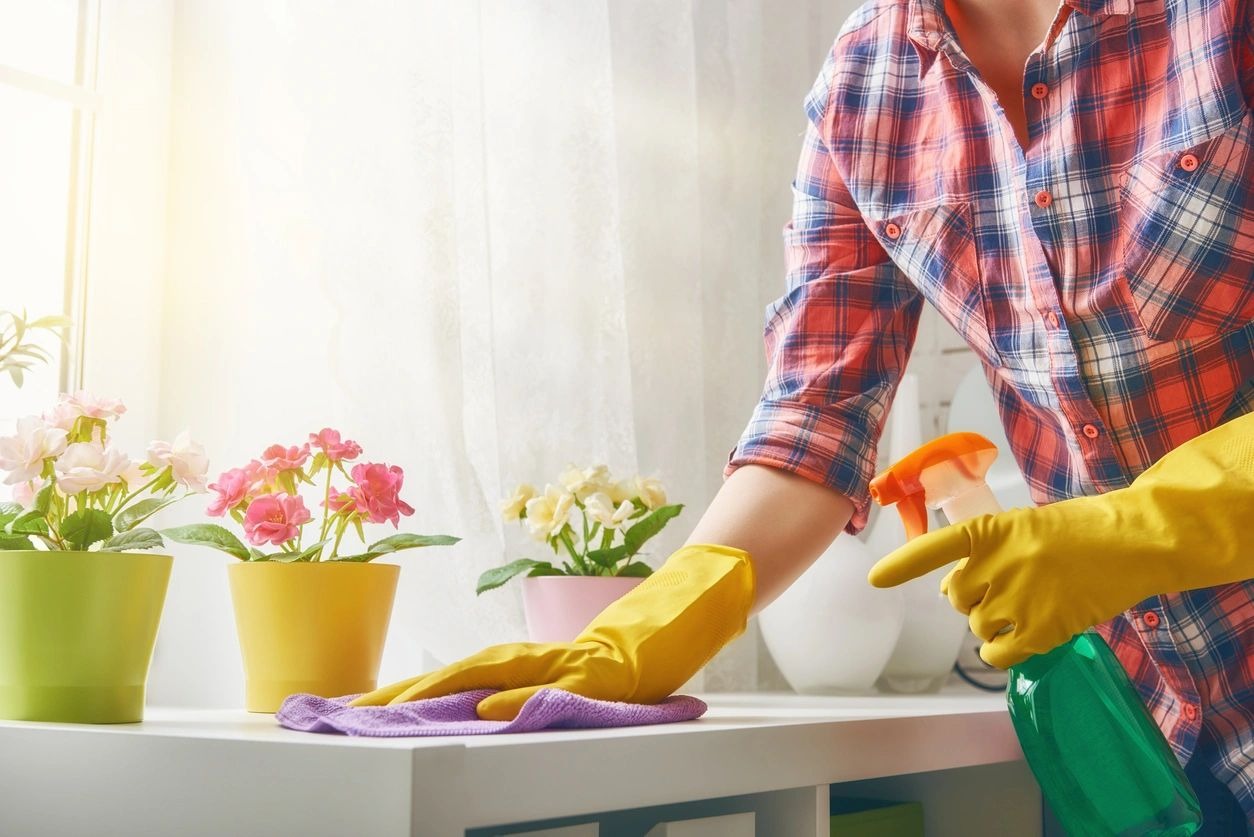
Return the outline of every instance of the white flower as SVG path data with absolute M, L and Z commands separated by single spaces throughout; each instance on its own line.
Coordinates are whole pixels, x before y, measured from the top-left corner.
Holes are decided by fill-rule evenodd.
M 624 500 L 615 509 L 611 497 L 603 492 L 598 492 L 586 498 L 585 508 L 589 517 L 607 529 L 617 529 L 628 521 L 635 509 L 630 501 Z
M 545 493 L 526 502 L 527 523 L 532 535 L 538 540 L 544 541 L 556 535 L 567 522 L 574 504 L 574 495 L 563 491 L 551 485 L 547 485 Z
M 203 445 L 192 441 L 187 431 L 182 431 L 173 442 L 153 441 L 148 448 L 148 463 L 159 469 L 167 467 L 172 468 L 172 476 L 177 483 L 193 491 L 205 491 L 209 461 Z
M 653 510 L 665 504 L 667 500 L 666 492 L 661 482 L 656 479 L 636 476 L 633 485 L 634 493 L 648 509 Z
M 122 479 L 126 484 L 128 489 L 133 491 L 137 489 L 151 478 L 141 470 L 143 463 L 132 460 L 127 468 L 121 474 Z
M 606 465 L 595 465 L 582 469 L 572 465 L 559 475 L 559 481 L 566 490 L 582 501 L 595 492 L 605 490 L 609 486 L 610 474 Z
M 502 518 L 509 521 L 519 520 L 528 501 L 536 496 L 536 491 L 534 487 L 528 484 L 520 484 L 514 491 L 512 495 L 504 500 L 501 505 Z
M 41 478 L 36 478 L 35 480 L 19 483 L 13 488 L 12 495 L 12 500 L 25 509 L 29 509 L 33 504 L 35 497 L 47 482 Z
M 106 420 L 116 418 L 126 412 L 126 408 L 120 399 L 102 398 L 84 390 L 80 390 L 72 394 L 62 394 L 57 404 L 44 417 L 48 423 L 65 430 L 69 431 L 79 416 Z
M 107 449 L 97 442 L 81 442 L 69 445 L 55 462 L 58 488 L 65 494 L 70 495 L 85 491 L 95 491 L 122 480 L 122 475 L 130 466 L 130 460 L 122 452 L 112 448 Z
M 630 501 L 634 495 L 632 484 L 627 481 L 621 481 L 607 487 L 606 492 L 612 503 L 619 504 L 625 501 Z
M 29 481 L 40 476 L 43 470 L 44 460 L 58 456 L 67 448 L 67 434 L 65 430 L 47 424 L 38 416 L 29 416 L 18 420 L 14 436 L 0 438 L 0 470 L 9 471 L 4 483 L 10 485 Z

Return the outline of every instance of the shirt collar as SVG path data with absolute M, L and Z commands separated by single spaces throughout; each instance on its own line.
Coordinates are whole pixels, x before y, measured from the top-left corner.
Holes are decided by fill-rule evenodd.
M 919 56 L 919 71 L 918 76 L 921 80 L 935 60 L 936 56 L 947 42 L 956 40 L 943 6 L 943 0 L 908 0 L 907 17 L 907 35 Z M 1061 0 L 1065 4 L 1090 17 L 1098 20 L 1111 15 L 1127 15 L 1132 13 L 1135 0 Z

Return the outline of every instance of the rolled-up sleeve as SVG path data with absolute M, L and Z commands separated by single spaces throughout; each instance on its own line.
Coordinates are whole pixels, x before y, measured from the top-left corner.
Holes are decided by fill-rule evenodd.
M 763 394 L 724 471 L 727 476 L 743 465 L 758 464 L 785 470 L 834 489 L 854 502 L 855 512 L 846 530 L 855 534 L 865 526 L 869 501 L 868 485 L 876 466 L 876 450 L 887 413 L 915 339 L 923 297 L 890 260 L 863 220 L 837 171 L 825 139 L 831 58 L 805 103 L 809 122 L 794 185 L 793 215 L 784 230 L 787 276 L 787 292 L 766 309 L 765 340 L 768 370 Z

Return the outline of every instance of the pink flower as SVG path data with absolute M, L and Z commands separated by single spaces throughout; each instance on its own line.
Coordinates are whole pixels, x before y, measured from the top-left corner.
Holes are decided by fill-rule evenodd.
M 254 459 L 241 468 L 249 482 L 249 494 L 256 495 L 266 492 L 269 488 L 272 480 L 276 473 L 265 466 L 259 461 Z
M 265 544 L 279 545 L 296 538 L 299 533 L 299 526 L 311 520 L 311 516 L 301 497 L 285 494 L 259 496 L 251 502 L 246 511 L 243 525 L 248 542 L 256 547 Z
M 362 453 L 362 449 L 359 444 L 351 440 L 341 440 L 341 435 L 339 431 L 329 428 L 325 428 L 316 434 L 309 434 L 309 444 L 322 451 L 329 461 L 334 462 L 348 461 L 354 459 Z
M 58 403 L 44 415 L 45 421 L 51 425 L 69 431 L 79 416 L 98 419 L 114 419 L 126 412 L 126 407 L 120 400 L 96 396 L 84 390 L 80 390 L 72 394 L 61 394 Z
M 25 509 L 30 508 L 33 504 L 35 497 L 47 482 L 41 478 L 37 478 L 28 482 L 19 483 L 14 486 L 12 493 L 12 500 Z
M 187 430 L 178 435 L 173 443 L 161 441 L 153 441 L 148 448 L 148 463 L 159 470 L 169 466 L 173 478 L 177 483 L 192 491 L 204 491 L 209 461 L 203 445 L 191 440 Z
M 373 523 L 392 522 L 394 526 L 398 525 L 400 515 L 411 515 L 415 510 L 398 497 L 403 481 L 403 472 L 401 468 L 379 463 L 365 463 L 354 466 L 351 473 L 354 484 L 348 491 L 356 510 Z
M 309 444 L 299 446 L 285 447 L 279 444 L 271 445 L 261 454 L 261 464 L 272 471 L 280 471 L 295 470 L 301 468 L 309 457 Z
M 350 513 L 354 510 L 353 498 L 347 493 L 337 488 L 332 488 L 327 501 L 323 503 L 333 514 L 345 509 Z
M 209 489 L 218 495 L 206 510 L 210 516 L 221 517 L 231 509 L 246 502 L 255 484 L 255 479 L 246 468 L 237 468 L 227 470 L 220 475 L 217 482 L 209 485 Z

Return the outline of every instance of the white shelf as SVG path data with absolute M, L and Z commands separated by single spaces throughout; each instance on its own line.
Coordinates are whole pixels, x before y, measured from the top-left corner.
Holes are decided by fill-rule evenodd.
M 743 795 L 787 792 L 773 802 L 789 801 L 781 822 L 792 822 L 796 806 L 825 835 L 826 784 L 1022 761 L 1001 695 L 955 690 L 932 696 L 808 697 L 786 694 L 705 694 L 711 710 L 700 720 L 666 726 L 440 738 L 362 739 L 292 732 L 278 727 L 271 717 L 236 712 L 150 708 L 143 724 L 107 727 L 0 722 L 0 831 L 6 834 L 246 835 L 261 834 L 343 835 L 461 834 L 467 829 Z

